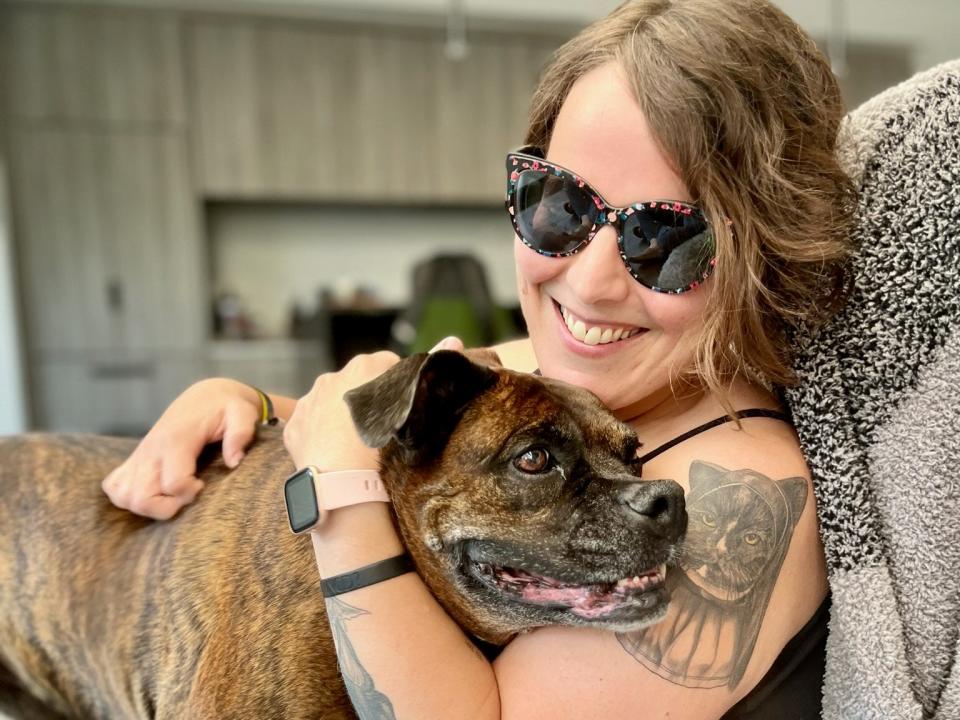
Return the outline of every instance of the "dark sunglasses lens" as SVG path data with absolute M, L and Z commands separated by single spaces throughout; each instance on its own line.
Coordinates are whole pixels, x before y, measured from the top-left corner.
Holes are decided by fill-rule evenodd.
M 598 210 L 591 196 L 572 178 L 557 175 L 551 171 L 523 170 L 516 182 L 514 206 L 515 219 L 521 238 L 538 252 L 554 255 L 566 254 L 575 250 L 587 239 L 597 217 Z
M 702 279 L 709 271 L 714 252 L 712 232 L 702 215 L 696 211 L 686 214 L 672 206 L 641 209 L 628 216 L 623 223 L 623 251 L 632 274 L 645 286 L 662 290 L 682 291 Z

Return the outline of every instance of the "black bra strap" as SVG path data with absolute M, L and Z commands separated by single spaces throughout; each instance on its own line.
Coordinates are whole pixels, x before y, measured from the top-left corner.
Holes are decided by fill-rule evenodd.
M 664 452 L 700 433 L 734 420 L 729 416 L 722 416 L 692 429 L 669 441 L 638 459 L 643 464 Z M 776 411 L 764 409 L 748 409 L 737 412 L 737 419 L 756 417 L 765 417 L 780 420 L 792 425 L 791 419 L 787 414 Z

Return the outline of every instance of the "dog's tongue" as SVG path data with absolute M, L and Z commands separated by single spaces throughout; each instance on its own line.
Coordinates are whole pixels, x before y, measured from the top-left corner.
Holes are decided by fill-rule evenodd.
M 535 575 L 517 569 L 499 568 L 497 574 L 499 580 L 520 594 L 521 598 L 527 602 L 567 606 L 574 613 L 589 620 L 608 614 L 625 603 L 632 592 L 643 591 L 653 584 L 655 574 L 623 579 L 615 583 L 575 585 L 544 576 Z

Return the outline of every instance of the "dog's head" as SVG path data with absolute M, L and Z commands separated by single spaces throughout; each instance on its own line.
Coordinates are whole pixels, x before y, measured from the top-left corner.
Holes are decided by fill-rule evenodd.
M 346 394 L 355 424 L 366 443 L 381 448 L 382 472 L 395 508 L 400 529 L 426 583 L 458 621 L 477 636 L 498 644 L 521 630 L 551 624 L 593 626 L 620 631 L 634 630 L 660 618 L 666 610 L 665 565 L 672 561 L 687 523 L 682 488 L 672 481 L 641 481 L 636 455 L 639 443 L 633 430 L 613 417 L 592 393 L 559 382 L 503 369 L 490 352 L 479 363 L 455 351 L 407 357 L 379 378 Z

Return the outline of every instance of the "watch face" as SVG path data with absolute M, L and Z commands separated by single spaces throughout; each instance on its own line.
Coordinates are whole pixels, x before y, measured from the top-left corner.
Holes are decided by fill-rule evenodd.
M 313 477 L 309 469 L 305 468 L 287 479 L 284 488 L 284 492 L 288 518 L 291 529 L 294 533 L 302 533 L 314 527 L 320 519 L 319 511 Z

